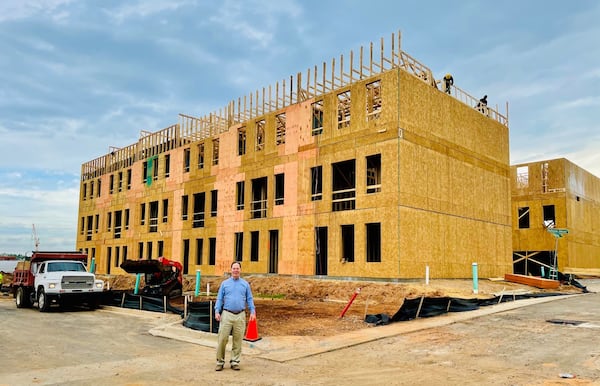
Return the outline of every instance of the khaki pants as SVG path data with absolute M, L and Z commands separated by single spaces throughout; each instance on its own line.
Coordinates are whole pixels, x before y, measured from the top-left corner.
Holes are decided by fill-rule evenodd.
M 222 366 L 225 362 L 225 351 L 230 334 L 232 333 L 232 348 L 230 364 L 239 364 L 241 356 L 242 342 L 246 326 L 246 317 L 245 312 L 234 314 L 227 311 L 223 310 L 219 327 L 218 336 L 218 343 L 216 359 L 218 364 Z

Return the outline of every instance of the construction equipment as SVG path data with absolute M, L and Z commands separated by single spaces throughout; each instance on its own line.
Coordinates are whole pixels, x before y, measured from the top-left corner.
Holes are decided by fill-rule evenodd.
M 154 297 L 159 297 L 166 296 L 170 298 L 177 297 L 182 295 L 182 274 L 183 268 L 181 263 L 160 256 L 157 260 L 126 260 L 119 266 L 128 273 L 144 274 L 145 285 L 141 292 L 142 295 Z

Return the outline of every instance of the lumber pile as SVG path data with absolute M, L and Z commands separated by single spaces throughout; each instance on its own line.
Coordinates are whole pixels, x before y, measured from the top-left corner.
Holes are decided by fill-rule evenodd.
M 505 276 L 505 281 L 513 282 L 527 285 L 538 288 L 545 289 L 557 289 L 559 286 L 559 281 L 533 276 L 529 276 L 517 274 L 510 274 L 506 273 Z

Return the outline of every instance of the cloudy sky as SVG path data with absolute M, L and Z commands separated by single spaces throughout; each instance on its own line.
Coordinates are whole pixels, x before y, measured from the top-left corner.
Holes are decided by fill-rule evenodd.
M 449 72 L 454 75 L 455 84 L 475 96 L 488 95 L 489 105 L 509 106 L 511 164 L 564 157 L 600 177 L 600 123 L 600 2 L 593 0 L 415 1 L 239 0 L 126 0 L 1 0 L 0 11 L 0 253 L 25 253 L 34 249 L 31 226 L 35 225 L 42 250 L 71 250 L 75 248 L 80 165 L 109 152 L 109 146 L 123 147 L 137 142 L 141 130 L 156 131 L 179 122 L 178 113 L 201 117 L 224 106 L 230 101 L 344 54 L 402 31 L 402 49 L 432 69 L 437 79 Z

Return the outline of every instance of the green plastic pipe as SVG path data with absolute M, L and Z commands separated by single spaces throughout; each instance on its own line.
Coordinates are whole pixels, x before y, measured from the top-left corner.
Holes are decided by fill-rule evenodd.
M 198 268 L 198 270 L 196 270 L 196 279 L 195 292 L 195 296 L 198 296 L 199 294 L 201 278 L 201 272 Z
M 473 292 L 474 294 L 478 294 L 478 266 L 476 262 L 472 263 L 472 267 L 473 285 Z
M 141 274 L 139 272 L 136 276 L 136 279 L 134 293 L 136 295 L 138 294 L 140 281 Z
M 95 271 L 95 258 L 92 258 L 91 261 L 90 265 L 90 269 L 89 272 L 94 273 Z

